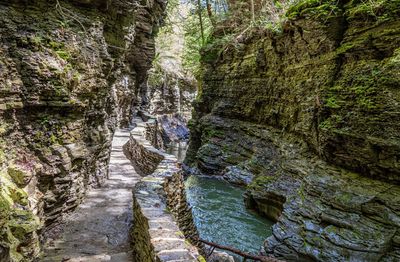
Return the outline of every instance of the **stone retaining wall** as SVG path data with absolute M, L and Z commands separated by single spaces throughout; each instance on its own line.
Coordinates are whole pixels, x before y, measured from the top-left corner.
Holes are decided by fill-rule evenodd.
M 144 176 L 152 174 L 157 168 L 160 163 L 165 158 L 163 154 L 156 149 L 144 138 L 144 134 L 145 130 L 143 126 L 137 126 L 131 133 L 131 137 L 128 143 L 124 145 L 124 152 L 127 157 L 131 160 L 136 170 L 140 175 Z
M 143 139 L 144 124 L 140 123 L 131 134 L 130 140 L 124 147 L 125 152 L 140 173 L 146 175 L 134 188 L 133 195 L 134 221 L 132 231 L 133 251 L 135 261 L 200 261 L 203 259 L 195 245 L 199 245 L 193 241 L 187 241 L 198 236 L 197 230 L 193 222 L 192 215 L 187 203 L 182 174 L 175 157 L 161 152 L 153 148 L 147 140 Z

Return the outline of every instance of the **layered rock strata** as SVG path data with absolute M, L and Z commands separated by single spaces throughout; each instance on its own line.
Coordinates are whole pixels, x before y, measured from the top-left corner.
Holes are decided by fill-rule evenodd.
M 150 143 L 144 139 L 143 135 L 145 131 L 144 124 L 141 124 L 132 131 L 129 142 L 125 146 L 125 153 L 135 165 L 136 169 L 145 176 L 137 183 L 133 192 L 133 196 L 134 222 L 132 232 L 133 254 L 136 261 L 198 261 L 202 258 L 196 246 L 202 246 L 195 240 L 198 235 L 197 230 L 194 224 L 191 211 L 187 203 L 182 173 L 177 166 L 177 161 L 175 157 L 161 152 L 152 147 Z M 185 237 L 191 241 L 194 245 L 185 240 Z
M 205 72 L 203 77 L 201 95 L 196 101 L 193 119 L 190 123 L 191 141 L 186 162 L 204 173 L 223 176 L 234 183 L 248 184 L 246 203 L 277 222 L 273 227 L 273 234 L 265 241 L 265 250 L 277 257 L 290 261 L 396 261 L 400 259 L 399 231 L 400 211 L 400 161 L 400 114 L 399 76 L 400 62 L 400 1 L 382 1 L 374 4 L 361 1 L 302 1 L 287 12 L 287 21 L 282 24 L 281 32 L 269 30 L 250 30 L 238 39 L 235 45 L 216 46 L 205 51 L 203 57 Z
M 170 115 L 163 115 L 155 117 L 146 123 L 146 127 L 145 138 L 156 148 L 165 150 L 175 144 L 183 143 L 187 144 L 189 140 L 189 130 L 187 126 L 187 121 L 179 114 L 174 114 Z
M 191 78 L 182 76 L 165 71 L 161 68 L 157 69 L 152 69 L 150 72 L 150 78 L 148 82 L 148 94 L 150 101 L 149 111 L 155 115 L 161 115 L 178 113 L 186 119 L 190 118 L 192 106 L 192 102 L 195 98 L 197 89 L 196 81 Z
M 154 56 L 154 37 L 161 19 L 166 3 L 160 0 L 143 3 L 121 0 L 115 1 L 91 0 L 15 1 L 0 2 L 0 164 L 0 260 L 11 261 L 31 260 L 40 253 L 38 231 L 45 232 L 67 212 L 75 208 L 81 201 L 88 187 L 101 185 L 106 177 L 110 151 L 111 140 L 115 127 L 130 122 L 129 116 L 133 108 L 141 105 L 140 90 L 146 80 L 146 73 Z
M 167 11 L 168 20 L 165 26 L 160 31 L 156 39 L 156 58 L 153 62 L 153 66 L 149 72 L 147 93 L 149 100 L 149 105 L 148 109 L 151 114 L 156 115 L 174 114 L 178 113 L 186 119 L 190 118 L 192 108 L 191 103 L 195 98 L 197 91 L 197 82 L 191 72 L 185 69 L 183 55 L 185 51 L 185 35 L 186 33 L 185 28 L 190 10 L 190 3 L 182 2 L 172 3 L 168 6 Z
M 187 142 L 189 134 L 187 127 L 187 122 L 191 115 L 192 106 L 192 102 L 195 98 L 197 91 L 197 82 L 194 77 L 192 72 L 185 67 L 184 58 L 187 21 L 190 10 L 190 3 L 180 2 L 169 5 L 166 11 L 168 19 L 166 24 L 160 31 L 156 39 L 156 57 L 153 62 L 153 66 L 149 71 L 149 75 L 147 83 L 147 95 L 149 99 L 149 103 L 147 108 L 148 112 L 157 118 L 155 122 L 149 124 L 146 139 L 150 140 L 153 146 L 159 149 L 164 149 L 171 147 L 171 143 Z

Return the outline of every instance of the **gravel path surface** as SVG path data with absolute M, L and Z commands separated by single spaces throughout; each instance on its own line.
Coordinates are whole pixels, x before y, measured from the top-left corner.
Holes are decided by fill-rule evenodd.
M 131 226 L 132 218 L 132 189 L 135 184 L 140 178 L 123 152 L 122 146 L 128 141 L 130 132 L 127 128 L 122 130 L 117 130 L 113 138 L 112 149 L 109 167 L 110 173 L 109 178 L 101 188 L 93 189 L 89 191 L 85 200 L 73 213 L 66 218 L 64 229 L 57 239 L 48 241 L 45 250 L 45 256 L 42 261 L 56 262 L 65 261 L 72 262 L 85 261 L 112 261 L 119 262 L 132 261 L 130 249 L 129 236 L 129 230 Z

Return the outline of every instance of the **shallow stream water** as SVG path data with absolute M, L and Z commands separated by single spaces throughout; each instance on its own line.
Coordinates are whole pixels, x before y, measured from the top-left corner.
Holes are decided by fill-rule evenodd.
M 272 234 L 271 228 L 274 222 L 268 220 L 253 212 L 245 208 L 243 198 L 244 188 L 233 186 L 225 181 L 211 178 L 195 176 L 190 176 L 186 181 L 186 186 L 187 198 L 193 210 L 194 220 L 199 232 L 201 238 L 213 242 L 223 245 L 230 246 L 249 253 L 258 254 L 265 239 Z

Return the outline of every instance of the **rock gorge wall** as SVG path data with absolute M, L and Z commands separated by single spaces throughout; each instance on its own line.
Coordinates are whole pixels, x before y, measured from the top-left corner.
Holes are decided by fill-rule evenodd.
M 116 126 L 129 124 L 132 110 L 144 103 L 142 95 L 147 78 L 146 73 L 154 56 L 154 37 L 162 18 L 166 3 L 161 0 L 143 2 L 133 1 L 80 0 L 72 1 L 0 1 L 0 160 L 1 164 L 0 183 L 0 261 L 31 261 L 40 254 L 39 235 L 44 233 L 67 212 L 76 207 L 81 201 L 88 187 L 101 185 L 106 177 L 112 135 Z
M 186 145 L 188 144 L 190 134 L 187 125 L 187 121 L 181 114 L 177 113 L 176 114 L 166 115 L 162 115 L 157 117 L 153 117 L 151 120 L 146 123 L 146 128 L 145 137 L 155 148 L 165 150 L 172 146 L 177 146 L 174 143 L 179 145 L 179 143 Z M 178 151 L 178 158 L 181 157 Z
M 196 95 L 197 89 L 197 82 L 192 74 L 184 66 L 184 62 L 183 55 L 185 51 L 185 27 L 190 8 L 190 3 L 182 2 L 170 4 L 166 11 L 167 15 L 166 24 L 160 31 L 156 39 L 156 56 L 153 62 L 153 66 L 149 72 L 148 83 L 149 112 L 154 115 L 176 114 L 176 112 L 188 120 L 190 117 L 192 108 L 191 104 Z
M 197 90 L 196 81 L 190 77 L 172 73 L 162 68 L 153 68 L 150 72 L 148 84 L 148 94 L 150 102 L 149 110 L 151 114 L 156 115 L 179 114 L 189 120 L 192 108 L 192 103 L 195 98 Z
M 231 182 L 248 185 L 246 203 L 277 222 L 273 227 L 273 234 L 265 241 L 265 250 L 277 257 L 290 261 L 396 261 L 400 259 L 400 160 L 400 94 L 398 88 L 400 84 L 400 1 L 313 1 L 305 0 L 290 8 L 287 14 L 288 20 L 282 24 L 282 32 L 267 30 L 253 30 L 236 39 L 236 43 L 222 48 L 218 45 L 205 51 L 203 58 L 205 69 L 199 97 L 195 102 L 193 119 L 190 123 L 191 141 L 186 161 L 190 165 L 207 174 L 221 175 Z
M 185 39 L 185 28 L 188 16 L 190 3 L 178 2 L 180 3 L 171 3 L 166 10 L 166 25 L 160 31 L 156 39 L 156 55 L 151 69 L 150 69 L 147 83 L 148 111 L 155 120 L 148 123 L 147 127 L 146 138 L 158 149 L 166 149 L 173 142 L 180 142 L 187 143 L 189 136 L 189 131 L 187 127 L 187 121 L 191 118 L 192 104 L 197 92 L 197 82 L 192 73 L 187 70 L 184 65 Z

